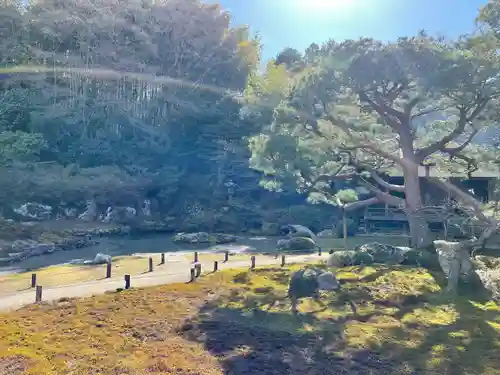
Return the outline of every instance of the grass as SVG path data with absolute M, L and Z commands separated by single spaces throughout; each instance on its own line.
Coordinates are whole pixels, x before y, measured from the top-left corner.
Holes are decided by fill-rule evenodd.
M 296 265 L 290 267 L 258 268 L 254 271 L 231 269 L 209 275 L 192 284 L 180 284 L 132 290 L 77 300 L 66 299 L 50 305 L 31 306 L 14 313 L 0 315 L 0 375 L 34 374 L 80 374 L 84 375 L 103 374 L 207 374 L 444 374 L 463 375 L 500 373 L 500 306 L 490 302 L 472 300 L 465 295 L 453 300 L 441 292 L 441 279 L 423 269 L 400 267 L 351 267 L 338 270 L 337 275 L 342 284 L 342 292 L 324 294 L 322 305 L 305 298 L 299 308 L 300 316 L 293 316 L 285 295 L 290 274 L 300 266 Z

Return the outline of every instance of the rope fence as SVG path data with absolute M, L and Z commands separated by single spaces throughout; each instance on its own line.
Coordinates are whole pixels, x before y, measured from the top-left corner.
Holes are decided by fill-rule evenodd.
M 35 292 L 34 303 L 42 302 L 43 287 L 39 282 L 39 278 L 37 273 L 32 273 L 30 282 L 23 289 L 19 289 L 7 295 L 14 295 L 20 292 L 24 292 L 33 288 Z M 193 260 L 189 269 L 189 282 L 192 283 L 202 276 L 203 267 L 207 267 L 207 262 L 200 261 L 200 254 L 197 252 L 193 252 Z M 87 280 L 82 283 L 107 279 L 112 279 L 113 262 L 104 264 L 103 277 L 93 280 Z M 147 262 L 146 271 L 135 275 L 138 276 L 148 273 L 155 273 L 155 268 L 154 260 L 151 256 L 146 258 Z M 123 275 L 124 285 L 123 289 L 127 290 L 132 287 L 132 273 L 127 273 Z M 249 270 L 254 270 L 257 266 L 257 255 L 250 255 Z M 280 258 L 279 266 L 284 267 L 287 263 L 286 255 L 276 253 L 274 259 Z M 212 274 L 220 270 L 220 260 L 215 259 L 213 262 Z M 160 253 L 159 267 L 168 264 L 164 253 Z M 69 271 L 50 274 L 50 277 L 61 275 L 66 275 L 75 272 L 70 270 Z M 222 263 L 224 264 L 229 262 L 229 251 L 225 251 Z M 64 285 L 54 285 L 48 287 L 68 287 L 73 284 L 66 284 Z M 178 271 L 177 273 L 162 273 L 165 277 L 171 274 L 179 275 Z M 320 248 L 317 253 L 318 257 L 323 254 Z M 156 268 L 161 271 L 161 267 Z M 267 262 L 266 265 L 272 265 Z M 240 268 L 239 264 L 236 268 Z M 272 257 L 267 258 L 272 260 Z M 0 293 L 0 298 L 3 296 Z M 72 285 L 79 285 L 77 283 Z

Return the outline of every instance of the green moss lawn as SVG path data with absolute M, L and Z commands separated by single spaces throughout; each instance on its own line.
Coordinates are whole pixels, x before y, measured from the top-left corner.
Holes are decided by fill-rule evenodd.
M 54 374 L 134 374 L 239 374 L 243 375 L 286 374 L 500 374 L 500 305 L 463 295 L 454 300 L 441 292 L 439 275 L 432 275 L 423 269 L 400 267 L 352 267 L 339 270 L 338 277 L 343 285 L 341 293 L 324 294 L 322 305 L 306 299 L 301 303 L 299 316 L 293 316 L 285 296 L 290 275 L 298 266 L 244 270 L 228 270 L 202 277 L 197 283 L 169 285 L 120 292 L 79 300 L 66 300 L 50 305 L 31 306 L 14 313 L 0 315 L 0 375 L 35 374 L 45 375 Z

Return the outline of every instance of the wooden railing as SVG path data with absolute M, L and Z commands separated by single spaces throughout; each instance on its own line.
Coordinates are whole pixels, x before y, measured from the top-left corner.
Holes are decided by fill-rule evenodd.
M 394 207 L 388 207 L 390 206 L 385 207 L 377 206 L 370 206 L 366 208 L 365 215 L 367 218 L 374 217 L 386 216 L 399 215 L 406 215 L 402 210 Z
M 371 207 L 367 207 L 365 211 L 365 219 L 372 220 L 383 217 L 387 220 L 391 220 L 392 218 L 397 221 L 406 220 L 406 213 L 402 210 L 398 208 L 394 207 L 373 206 Z M 433 212 L 431 209 L 426 212 L 422 211 L 420 214 L 424 217 L 430 222 L 442 222 L 447 219 L 444 214 L 437 212 Z M 454 217 L 459 218 L 458 214 L 447 218 L 453 220 Z

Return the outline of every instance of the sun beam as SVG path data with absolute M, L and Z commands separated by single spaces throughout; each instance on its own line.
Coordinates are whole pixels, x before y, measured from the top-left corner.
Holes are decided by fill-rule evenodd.
M 295 0 L 293 2 L 297 10 L 304 11 L 308 10 L 317 12 L 320 11 L 338 11 L 347 9 L 353 6 L 356 0 Z

